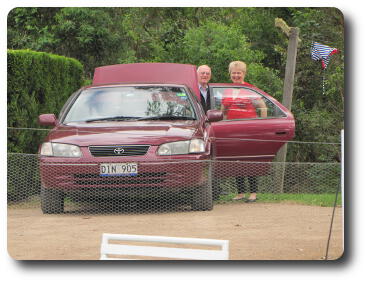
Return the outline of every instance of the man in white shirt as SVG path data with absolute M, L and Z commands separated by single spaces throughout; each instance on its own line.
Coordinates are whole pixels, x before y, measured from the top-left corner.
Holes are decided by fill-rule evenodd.
M 208 84 L 211 78 L 211 68 L 206 65 L 202 65 L 198 67 L 197 71 L 199 87 L 200 92 L 201 96 L 201 103 L 205 112 L 210 109 L 210 96 Z

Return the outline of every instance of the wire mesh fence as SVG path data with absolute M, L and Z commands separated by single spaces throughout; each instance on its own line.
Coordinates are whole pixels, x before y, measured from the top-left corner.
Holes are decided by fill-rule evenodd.
M 302 256 L 304 248 L 291 249 L 287 256 L 281 256 L 282 251 L 271 246 L 267 254 L 262 257 L 258 250 L 242 251 L 233 259 L 325 259 L 326 243 L 334 205 L 340 207 L 342 203 L 341 187 L 341 165 L 338 159 L 340 144 L 313 144 L 289 143 L 288 148 L 292 153 L 292 158 L 297 159 L 302 151 L 312 152 L 316 146 L 322 156 L 312 162 L 294 162 L 227 160 L 219 159 L 217 148 L 213 147 L 211 154 L 208 158 L 200 160 L 180 158 L 164 158 L 152 160 L 148 150 L 156 151 L 151 145 L 147 150 L 147 154 L 139 156 L 95 157 L 84 160 L 79 158 L 47 157 L 35 153 L 7 152 L 7 196 L 10 221 L 9 246 L 12 251 L 22 240 L 22 235 L 28 233 L 25 223 L 40 216 L 47 217 L 54 216 L 67 222 L 71 229 L 73 220 L 67 218 L 73 215 L 88 219 L 92 216 L 103 217 L 110 215 L 133 218 L 125 218 L 126 223 L 134 222 L 136 215 L 158 216 L 159 221 L 167 221 L 166 213 L 208 213 L 189 216 L 194 223 L 200 223 L 196 230 L 185 235 L 191 237 L 197 235 L 197 229 L 205 231 L 203 237 L 214 238 L 218 234 L 222 234 L 229 238 L 236 234 L 241 226 L 241 221 L 230 228 L 223 222 L 229 221 L 224 215 L 233 208 L 240 214 L 247 213 L 258 222 L 263 223 L 267 217 L 271 224 L 257 229 L 264 235 L 275 233 L 275 238 L 269 239 L 276 244 L 279 233 L 283 236 L 282 243 L 294 237 L 297 233 L 309 236 L 300 243 L 288 242 L 300 246 L 311 241 L 318 232 L 320 236 L 313 244 L 318 253 Z M 257 193 L 257 204 L 250 204 L 241 213 L 247 199 L 233 200 L 238 193 L 243 193 L 248 197 L 250 193 Z M 331 246 L 330 251 L 335 259 L 342 255 L 341 240 L 343 232 L 338 225 L 338 243 Z M 36 258 L 41 259 L 64 259 L 63 255 L 32 257 L 36 250 L 31 250 L 18 259 Z M 222 214 L 210 220 L 206 219 L 215 210 Z M 96 148 L 87 147 L 83 153 L 91 155 Z M 205 229 L 206 221 L 215 223 L 215 228 Z M 72 236 L 63 231 L 58 237 L 75 237 L 76 231 Z M 99 255 L 85 255 L 87 259 L 99 258 Z M 343 221 L 341 211 L 337 211 L 338 221 Z M 49 223 L 45 231 L 51 232 L 53 224 Z M 272 231 L 273 223 L 279 226 L 280 230 Z M 294 206 L 271 206 L 273 204 L 290 204 Z M 251 228 L 245 227 L 243 231 L 250 233 Z M 241 237 L 251 237 L 251 234 L 241 234 Z M 73 255 L 69 259 L 84 259 Z M 111 231 L 101 230 L 100 232 L 121 232 L 117 230 Z M 266 210 L 267 214 L 258 214 L 262 210 Z M 22 219 L 21 224 L 16 224 L 18 218 Z M 238 215 L 233 215 L 230 219 L 237 219 Z M 282 216 L 274 219 L 278 212 Z M 252 220 L 243 216 L 247 222 Z M 129 148 L 134 151 L 143 149 Z M 71 243 L 70 249 L 76 249 Z M 101 224 L 106 220 L 100 218 Z M 46 238 L 39 234 L 41 240 Z M 172 236 L 183 236 L 168 233 Z M 286 234 L 287 228 L 290 234 Z
M 288 201 L 325 206 L 331 206 L 340 185 L 340 163 L 292 163 L 229 161 L 208 160 L 200 161 L 184 160 L 178 161 L 114 163 L 114 167 L 107 163 L 45 162 L 40 155 L 28 154 L 8 153 L 8 201 L 10 205 L 21 202 L 25 204 L 29 202 L 34 206 L 34 201 L 38 201 L 43 213 L 62 213 L 66 211 L 92 212 L 99 213 L 124 210 L 136 213 L 152 210 L 188 210 L 211 210 L 216 203 L 224 203 L 232 200 L 237 193 L 257 193 L 258 201 L 266 202 L 279 201 Z M 138 166 L 135 173 L 130 172 L 134 166 Z

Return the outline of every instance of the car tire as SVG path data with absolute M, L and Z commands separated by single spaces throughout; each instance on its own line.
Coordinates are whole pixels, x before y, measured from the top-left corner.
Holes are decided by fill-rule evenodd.
M 43 187 L 41 187 L 41 208 L 43 213 L 46 214 L 54 214 L 63 213 L 64 211 L 64 193 L 61 191 L 53 189 L 47 189 Z
M 193 191 L 192 196 L 192 210 L 201 211 L 202 211 L 212 210 L 213 208 L 212 188 L 206 184 L 206 185 L 198 187 Z
M 220 179 L 214 178 L 212 182 L 212 195 L 213 201 L 214 201 L 218 200 L 222 191 L 221 187 L 220 186 Z

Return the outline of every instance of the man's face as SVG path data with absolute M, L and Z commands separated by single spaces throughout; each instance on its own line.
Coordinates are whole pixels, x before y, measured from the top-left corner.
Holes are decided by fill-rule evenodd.
M 211 69 L 208 67 L 200 67 L 198 71 L 198 80 L 199 84 L 203 85 L 207 85 L 211 78 Z

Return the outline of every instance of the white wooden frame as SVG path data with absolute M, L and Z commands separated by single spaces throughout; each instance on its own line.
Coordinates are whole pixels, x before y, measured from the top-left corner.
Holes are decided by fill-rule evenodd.
M 229 240 L 200 239 L 198 238 L 182 238 L 174 237 L 152 236 L 139 235 L 117 234 L 111 234 L 105 233 L 102 235 L 101 252 L 100 260 L 132 260 L 125 258 L 114 258 L 108 257 L 108 255 L 133 256 L 157 257 L 164 258 L 193 260 L 191 259 L 200 260 L 229 260 Z M 214 250 L 200 249 L 164 247 L 118 244 L 110 244 L 109 240 L 144 242 L 175 244 L 184 244 L 199 245 L 220 247 L 221 249 Z

